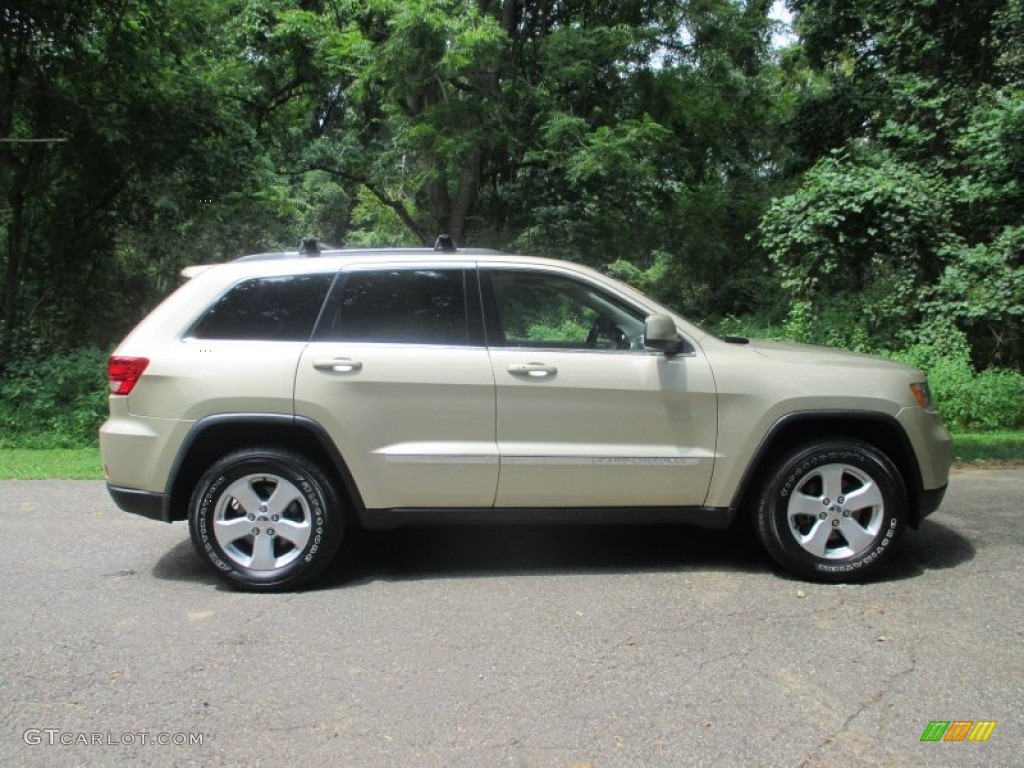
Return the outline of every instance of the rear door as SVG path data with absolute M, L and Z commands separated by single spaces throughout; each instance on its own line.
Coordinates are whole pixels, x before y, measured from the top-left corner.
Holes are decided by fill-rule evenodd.
M 493 375 L 483 338 L 477 277 L 472 265 L 456 264 L 425 267 L 411 263 L 377 263 L 346 267 L 336 282 L 312 341 L 302 354 L 295 382 L 295 414 L 316 420 L 328 430 L 343 456 L 368 508 L 435 507 L 488 507 L 493 504 L 498 476 Z

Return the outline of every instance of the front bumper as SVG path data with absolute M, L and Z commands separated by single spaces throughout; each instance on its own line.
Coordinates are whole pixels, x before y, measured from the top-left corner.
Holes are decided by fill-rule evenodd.
M 947 490 L 947 484 L 935 489 L 922 489 L 917 496 L 917 504 L 916 515 L 913 515 L 910 523 L 911 527 L 916 529 L 925 518 L 935 512 L 941 504 Z

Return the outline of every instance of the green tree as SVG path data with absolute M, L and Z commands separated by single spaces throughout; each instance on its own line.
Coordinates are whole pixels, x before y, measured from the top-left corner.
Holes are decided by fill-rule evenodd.
M 824 320 L 822 331 L 841 324 L 848 334 L 837 340 L 850 345 L 853 339 L 867 337 L 879 345 L 898 346 L 913 338 L 907 334 L 925 318 L 921 297 L 939 278 L 945 256 L 956 251 L 959 241 L 951 226 L 951 195 L 942 178 L 925 174 L 920 168 L 882 151 L 854 156 L 838 153 L 825 157 L 804 174 L 802 186 L 793 194 L 775 201 L 761 221 L 762 243 L 777 268 L 783 289 L 796 303 L 794 311 Z
M 269 167 L 261 164 L 258 134 L 245 112 L 236 108 L 234 86 L 220 62 L 233 58 L 214 38 L 224 7 L 195 0 L 36 3 L 14 0 L 0 12 L 0 176 L 3 293 L 0 299 L 0 349 L 17 352 L 31 346 L 54 350 L 91 343 L 106 344 L 133 324 L 139 308 L 154 300 L 153 280 L 165 276 L 181 263 L 183 242 L 221 258 L 234 239 L 251 239 L 250 226 L 272 236 L 271 221 L 292 212 L 274 200 Z
M 821 0 L 792 0 L 802 44 L 794 71 L 803 66 L 809 74 L 794 100 L 791 154 L 795 170 L 807 169 L 796 192 L 774 204 L 762 222 L 760 236 L 771 257 L 781 268 L 788 295 L 820 319 L 840 306 L 854 307 L 853 324 L 866 328 L 876 344 L 890 344 L 901 327 L 906 340 L 915 324 L 942 324 L 952 319 L 967 335 L 978 364 L 1020 365 L 1024 360 L 1021 339 L 1022 276 L 1020 228 L 1024 225 L 1024 192 L 1021 161 L 1024 136 L 1021 41 L 1024 37 L 1024 16 L 1019 2 L 996 0 L 964 4 L 914 0 L 881 3 Z
M 267 43 L 265 58 L 278 81 L 306 83 L 307 133 L 279 155 L 296 176 L 313 170 L 327 174 L 350 194 L 352 226 L 346 239 L 353 242 L 429 242 L 442 230 L 462 241 L 516 248 L 603 264 L 626 258 L 648 268 L 659 258 L 672 264 L 659 293 L 708 309 L 721 299 L 726 275 L 759 274 L 763 266 L 744 237 L 756 221 L 774 179 L 770 157 L 778 144 L 768 125 L 772 115 L 768 4 L 712 0 L 684 5 L 638 2 L 599 6 L 581 2 L 469 2 L 465 0 L 420 0 L 400 3 L 379 1 L 286 11 L 281 3 L 264 39 L 294 38 L 312 52 L 316 67 L 303 71 Z
M 14 0 L 0 12 L 0 177 L 3 292 L 0 298 L 1 346 L 20 355 L 29 347 L 59 349 L 84 343 L 109 344 L 174 284 L 179 266 L 292 243 L 307 232 L 343 244 L 429 243 L 442 230 L 473 244 L 520 248 L 591 262 L 630 264 L 655 292 L 704 314 L 744 311 L 758 302 L 766 263 L 746 237 L 779 179 L 780 115 L 767 0 L 701 0 L 689 3 L 486 0 L 123 0 L 112 3 Z

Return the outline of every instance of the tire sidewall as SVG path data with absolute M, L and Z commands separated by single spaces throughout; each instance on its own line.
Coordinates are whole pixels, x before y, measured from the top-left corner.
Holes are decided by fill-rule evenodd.
M 796 451 L 781 463 L 769 482 L 761 499 L 758 514 L 758 529 L 763 543 L 773 557 L 783 565 L 796 573 L 820 580 L 841 581 L 861 578 L 874 571 L 893 549 L 901 536 L 906 524 L 906 492 L 897 473 L 888 460 L 869 446 L 857 443 L 842 443 L 813 445 Z M 820 558 L 806 551 L 793 536 L 788 519 L 788 505 L 792 495 L 812 471 L 829 464 L 846 464 L 866 473 L 880 490 L 883 501 L 883 523 L 871 546 L 851 557 L 832 559 Z
M 342 515 L 331 511 L 339 509 L 335 493 L 327 480 L 315 466 L 299 457 L 266 450 L 240 452 L 218 461 L 198 482 L 189 507 L 190 532 L 196 549 L 221 577 L 238 586 L 249 588 L 284 588 L 299 585 L 322 571 L 337 549 L 342 533 Z M 302 493 L 310 512 L 311 536 L 299 556 L 287 565 L 269 572 L 248 569 L 235 562 L 224 551 L 214 533 L 214 523 L 217 507 L 225 490 L 239 478 L 262 473 L 278 476 L 292 483 Z

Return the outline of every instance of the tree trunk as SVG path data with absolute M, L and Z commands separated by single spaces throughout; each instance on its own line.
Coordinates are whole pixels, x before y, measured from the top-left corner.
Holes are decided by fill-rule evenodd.
M 459 178 L 459 182 L 454 202 L 451 204 L 447 222 L 448 232 L 454 239 L 457 245 L 462 245 L 464 240 L 466 220 L 475 205 L 479 187 L 481 168 L 481 152 L 477 150 L 467 157 Z
M 3 286 L 3 294 L 0 298 L 0 317 L 3 325 L 0 340 L 0 362 L 12 348 L 18 325 L 18 303 L 25 230 L 25 190 L 27 179 L 27 172 L 20 168 L 15 171 L 13 184 L 8 196 L 11 217 L 7 230 L 7 261 Z

